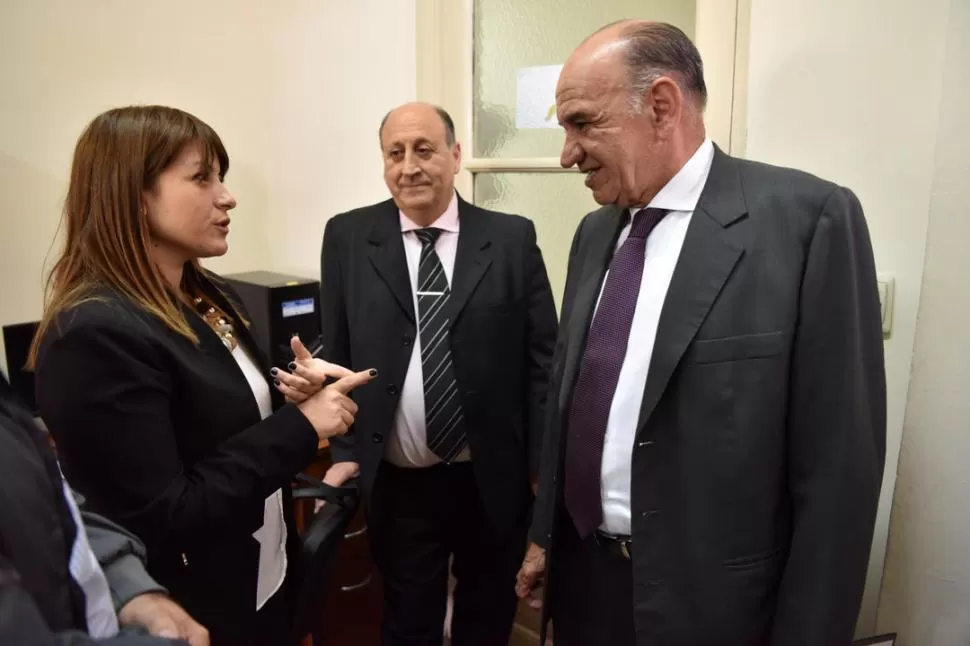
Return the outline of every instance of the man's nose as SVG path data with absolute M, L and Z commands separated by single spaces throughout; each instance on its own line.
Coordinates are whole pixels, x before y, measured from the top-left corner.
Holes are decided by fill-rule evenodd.
M 420 166 L 418 165 L 415 153 L 408 151 L 405 156 L 403 173 L 407 175 L 412 176 L 418 174 L 420 171 Z
M 579 163 L 582 158 L 582 154 L 581 147 L 573 141 L 569 135 L 567 135 L 563 145 L 560 159 L 560 163 L 563 168 L 569 168 Z

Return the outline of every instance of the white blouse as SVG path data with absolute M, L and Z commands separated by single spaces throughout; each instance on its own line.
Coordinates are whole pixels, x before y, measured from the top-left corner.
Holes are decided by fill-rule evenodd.
M 264 523 L 253 535 L 260 545 L 258 571 L 256 609 L 261 609 L 265 604 L 281 587 L 285 577 L 287 566 L 286 543 L 287 536 L 283 510 L 282 490 L 277 490 L 264 501 Z M 270 389 L 258 366 L 242 345 L 237 343 L 232 355 L 249 383 L 260 411 L 262 419 L 266 419 L 272 412 Z

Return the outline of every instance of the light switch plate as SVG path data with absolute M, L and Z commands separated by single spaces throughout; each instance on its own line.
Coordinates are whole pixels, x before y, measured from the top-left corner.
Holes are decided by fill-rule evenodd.
M 881 313 L 882 327 L 884 338 L 888 338 L 891 334 L 894 305 L 894 278 L 891 274 L 885 273 L 879 273 L 877 277 L 879 297 L 881 309 Z

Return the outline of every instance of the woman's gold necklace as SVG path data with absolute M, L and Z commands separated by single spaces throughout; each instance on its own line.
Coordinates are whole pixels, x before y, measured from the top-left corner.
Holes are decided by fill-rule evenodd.
M 233 351 L 237 345 L 237 341 L 234 332 L 234 327 L 230 318 L 213 305 L 205 300 L 201 297 L 194 297 L 193 302 L 199 314 L 203 319 L 217 335 L 228 350 Z

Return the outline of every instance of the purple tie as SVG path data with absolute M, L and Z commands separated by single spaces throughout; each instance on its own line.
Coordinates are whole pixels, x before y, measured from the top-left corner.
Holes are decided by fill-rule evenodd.
M 573 394 L 568 424 L 565 470 L 565 505 L 581 537 L 588 537 L 602 522 L 601 477 L 603 445 L 611 406 L 626 352 L 643 273 L 647 237 L 668 211 L 660 209 L 646 208 L 636 213 L 628 237 L 613 256 L 595 315 L 589 330 Z

